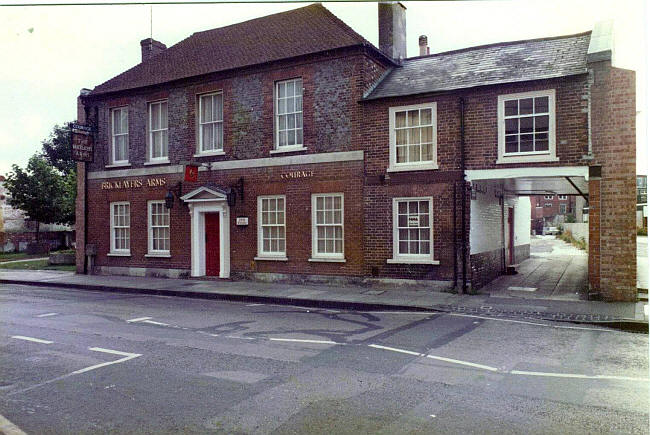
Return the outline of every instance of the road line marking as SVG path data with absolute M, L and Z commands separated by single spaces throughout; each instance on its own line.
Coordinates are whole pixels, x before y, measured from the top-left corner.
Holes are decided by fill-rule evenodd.
M 419 356 L 425 356 L 425 354 L 420 353 L 406 350 L 389 347 L 373 344 L 371 344 L 367 346 L 374 348 L 402 353 L 410 355 Z
M 138 318 L 127 320 L 125 321 L 128 323 L 140 322 L 146 320 L 153 318 L 151 317 L 140 317 L 142 318 Z
M 537 290 L 537 288 L 528 287 L 524 287 L 512 286 L 507 288 L 509 289 L 507 290 L 514 291 L 520 291 L 533 292 Z
M 254 303 L 252 304 L 247 304 L 246 306 L 252 307 L 253 306 L 260 306 L 265 304 L 258 303 Z
M 634 377 L 630 377 L 610 375 L 584 375 L 580 374 L 560 373 L 535 372 L 529 371 L 512 370 L 508 373 L 516 375 L 536 376 L 549 377 L 569 378 L 590 379 L 601 379 L 622 380 L 637 381 L 650 382 L 649 378 Z
M 85 373 L 86 372 L 109 365 L 121 363 L 143 355 L 139 354 L 123 352 L 109 349 L 94 347 L 89 348 L 89 350 L 106 353 L 124 356 L 123 358 L 113 361 L 102 363 L 71 372 L 70 375 Z
M 446 362 L 463 365 L 477 368 L 495 372 L 499 371 L 499 369 L 494 367 L 465 361 L 448 358 L 431 355 L 426 355 L 427 358 L 429 358 Z
M 157 325 L 164 326 L 169 326 L 169 324 L 164 323 L 145 319 L 144 321 L 143 319 L 141 323 L 145 323 Z
M 54 342 L 52 341 L 24 336 L 11 336 L 11 338 L 22 340 L 39 343 L 46 344 L 51 344 Z
M 0 433 L 7 435 L 26 435 L 26 433 L 19 428 L 14 424 L 6 418 L 0 414 Z
M 40 318 L 44 317 L 48 317 L 58 315 L 58 313 L 44 313 L 46 314 L 42 314 L 35 316 Z
M 326 344 L 330 344 L 341 345 L 345 343 L 338 343 L 333 341 L 325 340 L 315 340 L 301 339 L 279 338 L 269 338 L 269 340 L 273 341 L 294 342 L 305 343 Z
M 233 336 L 227 335 L 229 336 L 225 336 L 226 338 L 239 339 L 250 340 L 254 340 L 254 338 L 250 337 Z M 214 336 L 219 336 L 217 335 L 212 335 Z M 209 334 L 211 335 L 213 334 Z

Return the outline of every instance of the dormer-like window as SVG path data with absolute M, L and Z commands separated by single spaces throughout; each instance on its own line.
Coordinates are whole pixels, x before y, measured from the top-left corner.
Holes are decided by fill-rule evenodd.
M 128 110 L 125 106 L 124 107 L 116 108 L 110 110 L 111 126 L 111 164 L 115 165 L 128 164 L 129 154 L 128 116 Z
M 166 100 L 149 103 L 149 108 L 148 112 L 149 116 L 148 122 L 149 130 L 149 145 L 148 160 L 152 163 L 163 163 L 168 162 L 168 104 Z

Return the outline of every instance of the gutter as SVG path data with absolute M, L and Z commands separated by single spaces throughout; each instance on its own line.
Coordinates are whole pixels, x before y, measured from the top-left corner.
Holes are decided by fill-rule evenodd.
M 467 292 L 467 236 L 466 213 L 466 202 L 467 194 L 465 174 L 465 100 L 462 96 L 459 98 L 460 108 L 460 133 L 461 145 L 460 150 L 461 180 L 461 200 L 462 204 L 461 213 L 461 222 L 462 220 L 461 231 L 462 275 L 462 285 L 458 292 L 459 294 L 463 294 Z

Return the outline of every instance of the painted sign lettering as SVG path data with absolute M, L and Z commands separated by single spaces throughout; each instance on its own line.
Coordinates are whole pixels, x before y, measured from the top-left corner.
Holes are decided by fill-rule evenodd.
M 101 190 L 129 189 L 140 188 L 145 185 L 148 187 L 158 187 L 165 186 L 167 181 L 163 178 L 149 178 L 144 181 L 141 179 L 134 179 L 128 180 L 106 181 L 101 183 Z
M 304 178 L 309 178 L 313 177 L 314 174 L 312 170 L 308 170 L 306 171 L 302 170 L 300 171 L 294 171 L 283 173 L 280 174 L 280 178 L 286 180 Z

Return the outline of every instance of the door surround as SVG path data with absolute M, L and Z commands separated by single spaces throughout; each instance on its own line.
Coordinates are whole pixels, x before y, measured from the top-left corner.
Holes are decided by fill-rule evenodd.
M 229 207 L 227 201 L 226 194 L 219 189 L 203 186 L 185 195 L 180 198 L 188 204 L 191 221 L 190 227 L 191 239 L 191 277 L 197 277 L 206 276 L 205 227 L 205 213 L 219 213 L 220 267 L 219 278 L 230 278 L 230 240 Z

